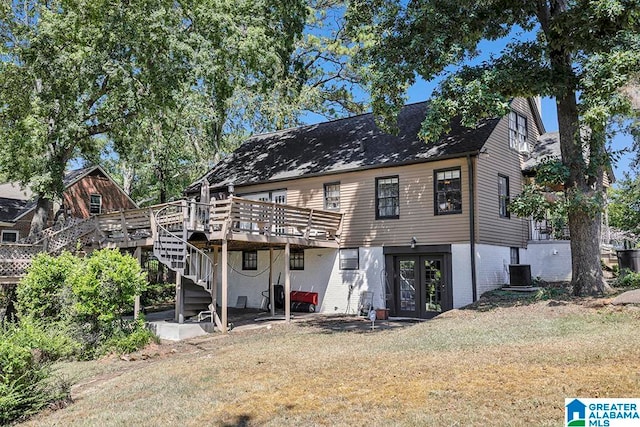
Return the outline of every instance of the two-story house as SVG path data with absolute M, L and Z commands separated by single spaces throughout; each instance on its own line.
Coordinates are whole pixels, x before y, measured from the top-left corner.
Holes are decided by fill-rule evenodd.
M 404 106 L 398 118 L 398 135 L 385 134 L 376 127 L 372 113 L 252 137 L 184 192 L 190 198 L 199 198 L 205 178 L 212 198 L 220 198 L 230 193 L 247 199 L 268 201 L 300 207 L 341 212 L 344 216 L 339 234 L 339 249 L 321 248 L 292 249 L 290 254 L 291 290 L 319 292 L 319 311 L 356 313 L 361 292 L 373 292 L 373 306 L 389 308 L 392 315 L 423 318 L 473 302 L 484 292 L 508 283 L 508 265 L 520 263 L 526 254 L 529 237 L 529 221 L 510 215 L 507 207 L 510 197 L 520 192 L 523 182 L 522 168 L 539 136 L 545 133 L 535 99 L 514 99 L 508 116 L 484 121 L 475 129 L 467 129 L 454 121 L 451 132 L 434 143 L 426 144 L 417 136 L 429 104 L 425 102 Z M 245 248 L 228 253 L 229 302 L 246 295 L 248 306 L 259 307 L 262 291 L 267 289 L 270 253 L 265 250 Z
M 99 165 L 73 170 L 66 173 L 63 181 L 64 189 L 62 200 L 56 201 L 49 214 L 49 227 L 63 218 L 87 218 L 93 215 L 121 210 L 134 209 L 138 207 L 135 203 Z M 36 203 L 32 191 L 28 188 L 21 188 L 17 183 L 2 183 L 0 187 L 0 243 L 16 243 L 29 234 L 30 226 L 35 211 Z

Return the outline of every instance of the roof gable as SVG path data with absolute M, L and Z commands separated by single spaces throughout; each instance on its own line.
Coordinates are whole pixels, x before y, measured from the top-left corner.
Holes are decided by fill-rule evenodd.
M 251 137 L 235 151 L 211 169 L 205 176 L 212 188 L 220 188 L 229 185 L 245 185 L 319 175 L 339 173 L 370 168 L 394 166 L 460 156 L 479 151 L 500 119 L 489 119 L 482 122 L 476 130 L 462 127 L 459 120 L 452 121 L 452 131 L 436 142 L 427 144 L 419 138 L 419 131 L 426 114 L 428 102 L 405 105 L 398 117 L 398 135 L 391 135 L 383 132 L 377 127 L 372 113 L 306 126 Z M 201 179 L 187 188 L 186 193 L 198 191 Z

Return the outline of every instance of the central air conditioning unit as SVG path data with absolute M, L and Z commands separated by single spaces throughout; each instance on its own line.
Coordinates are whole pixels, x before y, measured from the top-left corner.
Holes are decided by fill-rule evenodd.
M 531 267 L 527 264 L 510 264 L 509 267 L 510 282 L 510 286 L 532 286 Z

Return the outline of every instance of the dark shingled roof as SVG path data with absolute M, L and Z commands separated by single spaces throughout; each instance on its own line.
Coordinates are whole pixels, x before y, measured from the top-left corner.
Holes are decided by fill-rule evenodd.
M 15 218 L 19 216 L 26 206 L 31 204 L 32 202 L 28 200 L 24 200 L 8 198 L 0 197 L 0 221 L 5 222 L 15 222 Z
M 542 161 L 549 159 L 561 159 L 559 132 L 547 132 L 547 133 L 540 135 L 533 148 L 529 158 L 524 163 L 522 169 L 525 174 L 533 174 Z
M 394 136 L 382 132 L 375 124 L 372 113 L 250 137 L 234 152 L 215 166 L 205 175 L 212 188 L 226 187 L 230 184 L 243 185 L 343 172 L 362 169 L 431 161 L 439 159 L 459 156 L 479 151 L 500 119 L 489 119 L 482 122 L 477 129 L 461 127 L 459 120 L 454 120 L 451 132 L 434 143 L 427 144 L 418 137 L 421 124 L 426 115 L 427 101 L 404 106 L 398 117 L 398 134 Z M 201 179 L 190 185 L 184 192 L 191 193 L 199 191 Z

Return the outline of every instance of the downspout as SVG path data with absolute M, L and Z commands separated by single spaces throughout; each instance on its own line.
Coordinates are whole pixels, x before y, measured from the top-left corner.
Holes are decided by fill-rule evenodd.
M 471 155 L 467 154 L 468 177 L 469 185 L 469 222 L 470 244 L 471 275 L 472 287 L 472 298 L 473 302 L 477 301 L 477 276 L 476 272 L 475 241 L 475 203 L 474 205 L 475 197 L 475 193 L 474 172 L 473 161 Z

